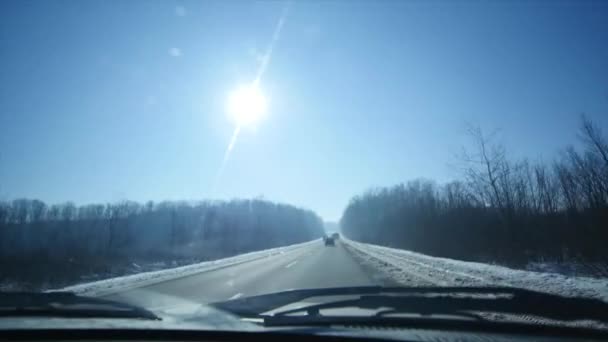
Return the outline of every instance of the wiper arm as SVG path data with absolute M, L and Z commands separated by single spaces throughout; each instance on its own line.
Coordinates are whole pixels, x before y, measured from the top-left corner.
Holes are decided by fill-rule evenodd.
M 150 311 L 133 305 L 97 298 L 78 296 L 70 292 L 59 292 L 39 293 L 19 292 L 9 293 L 0 293 L 0 317 L 43 317 L 90 318 L 129 318 L 155 320 L 160 320 L 160 318 Z
M 265 316 L 263 324 L 268 327 L 293 326 L 333 326 L 360 327 L 405 327 L 409 329 L 439 329 L 447 331 L 457 331 L 514 334 L 535 335 L 552 335 L 562 337 L 570 337 L 581 340 L 582 337 L 604 339 L 608 338 L 608 332 L 597 328 L 556 325 L 539 325 L 526 323 L 483 320 L 446 319 L 423 317 L 413 317 L 407 316 L 403 317 L 361 316 Z
M 454 314 L 458 312 L 496 312 L 518 314 L 535 315 L 551 319 L 564 320 L 590 319 L 608 323 L 608 303 L 596 299 L 584 298 L 571 298 L 528 290 L 509 287 L 387 287 L 372 286 L 370 287 L 352 287 L 294 290 L 243 298 L 213 304 L 217 309 L 225 310 L 242 317 L 260 318 L 262 314 L 281 307 L 313 297 L 342 296 L 366 296 L 352 301 L 322 304 L 335 308 L 354 306 L 354 307 L 375 308 L 387 307 L 401 312 L 420 313 L 437 313 Z
M 383 308 L 389 309 L 376 312 L 375 317 L 380 317 L 390 314 L 446 315 L 472 318 L 483 320 L 477 313 L 486 312 L 517 315 L 526 314 L 555 320 L 568 321 L 587 319 L 608 323 L 608 304 L 598 300 L 583 298 L 570 298 L 528 291 L 513 290 L 504 292 L 489 292 L 471 293 L 435 294 L 431 292 L 412 293 L 407 295 L 365 295 L 355 299 L 330 302 L 277 312 L 272 315 L 263 317 L 270 323 L 276 318 L 300 313 L 304 313 L 308 316 L 322 317 L 321 310 L 352 307 L 362 309 L 379 310 Z
M 438 305 L 429 302 L 426 300 L 438 300 L 443 301 L 447 298 L 420 298 L 416 297 L 404 298 L 393 296 L 362 296 L 356 299 L 333 301 L 328 303 L 316 304 L 298 308 L 276 312 L 271 315 L 263 315 L 265 322 L 272 323 L 280 320 L 285 317 L 295 317 L 290 315 L 305 313 L 296 317 L 325 317 L 321 314 L 321 310 L 351 308 L 378 310 L 372 317 L 380 318 L 392 314 L 418 314 L 423 316 L 440 314 L 444 315 L 457 316 L 478 320 L 485 320 L 480 315 L 462 310 L 462 306 L 451 305 L 447 303 L 441 302 L 439 305 L 440 310 L 433 310 L 432 307 Z M 327 317 L 336 317 L 333 315 Z M 386 309 L 380 310 L 382 308 Z
M 518 322 L 499 321 L 482 317 L 482 313 L 502 313 L 518 315 L 532 315 L 551 320 L 566 321 L 582 320 L 586 319 L 604 323 L 608 322 L 608 304 L 599 300 L 583 298 L 569 298 L 526 290 L 503 288 L 451 288 L 451 293 L 447 288 L 425 289 L 408 288 L 402 290 L 406 295 L 393 293 L 376 295 L 364 295 L 354 299 L 328 302 L 257 316 L 263 319 L 263 324 L 270 327 L 285 326 L 330 326 L 334 325 L 357 326 L 385 326 L 430 329 L 440 327 L 447 330 L 536 334 L 550 333 L 559 336 L 579 337 L 583 336 L 607 338 L 607 331 L 596 327 L 580 327 L 553 325 L 542 325 Z M 324 316 L 322 310 L 354 308 L 374 310 L 376 312 L 367 316 L 351 315 L 338 313 Z

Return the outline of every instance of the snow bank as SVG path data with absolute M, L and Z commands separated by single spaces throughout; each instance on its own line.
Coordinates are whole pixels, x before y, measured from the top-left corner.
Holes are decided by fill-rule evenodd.
M 608 302 L 608 279 L 601 279 L 567 276 L 559 274 L 516 270 L 500 266 L 435 257 L 409 251 L 356 242 L 343 238 L 343 243 L 360 258 L 378 268 L 398 283 L 411 286 L 424 285 L 451 286 L 509 286 L 547 292 L 572 297 L 588 297 L 600 299 Z
M 50 291 L 71 291 L 81 295 L 96 296 L 101 296 L 130 289 L 149 285 L 192 275 L 197 273 L 204 272 L 252 261 L 280 254 L 292 252 L 318 243 L 318 239 L 308 242 L 243 254 L 227 258 L 210 261 L 168 269 L 158 271 L 146 272 L 108 279 L 75 285 Z
M 556 273 L 571 276 L 587 276 L 595 278 L 604 278 L 608 277 L 608 264 L 600 262 L 569 261 L 563 262 L 543 261 L 541 262 L 531 262 L 527 264 L 525 269 L 529 271 Z

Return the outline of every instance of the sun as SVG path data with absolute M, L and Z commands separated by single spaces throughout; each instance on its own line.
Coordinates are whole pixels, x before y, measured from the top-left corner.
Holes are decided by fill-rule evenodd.
M 228 113 L 230 117 L 238 127 L 253 125 L 261 120 L 266 113 L 267 107 L 267 100 L 257 84 L 251 84 L 239 87 L 230 94 L 228 100 Z

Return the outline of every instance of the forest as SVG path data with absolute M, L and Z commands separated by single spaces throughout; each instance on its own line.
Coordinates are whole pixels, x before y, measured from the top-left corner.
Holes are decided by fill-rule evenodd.
M 469 125 L 468 130 L 474 148 L 464 149 L 458 157 L 458 179 L 446 184 L 439 184 L 427 179 L 419 179 L 390 187 L 373 189 L 354 197 L 347 206 L 341 219 L 341 228 L 347 237 L 358 241 L 405 249 L 437 256 L 464 260 L 490 262 L 520 267 L 531 261 L 563 261 L 608 262 L 608 143 L 599 126 L 582 115 L 578 133 L 579 145 L 566 147 L 550 162 L 509 159 L 504 145 L 497 142 L 495 134 L 486 134 L 477 126 Z
M 108 278 L 131 273 L 176 266 L 217 259 L 247 252 L 309 241 L 323 235 L 324 230 L 321 218 L 311 211 L 259 199 L 222 201 L 140 203 L 129 201 L 104 204 L 94 204 L 78 206 L 71 202 L 49 205 L 39 200 L 18 199 L 0 203 L 0 284 L 5 289 L 41 289 L 54 288 L 81 281 Z

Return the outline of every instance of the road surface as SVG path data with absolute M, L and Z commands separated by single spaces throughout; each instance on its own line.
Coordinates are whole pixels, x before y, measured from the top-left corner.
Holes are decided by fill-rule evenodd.
M 289 252 L 211 271 L 204 272 L 110 295 L 103 297 L 109 299 L 123 301 L 153 309 L 174 306 L 178 303 L 191 304 L 207 303 L 266 293 L 293 289 L 350 286 L 385 285 L 382 277 L 359 264 L 339 241 L 335 247 L 325 247 L 322 241 L 318 243 Z

